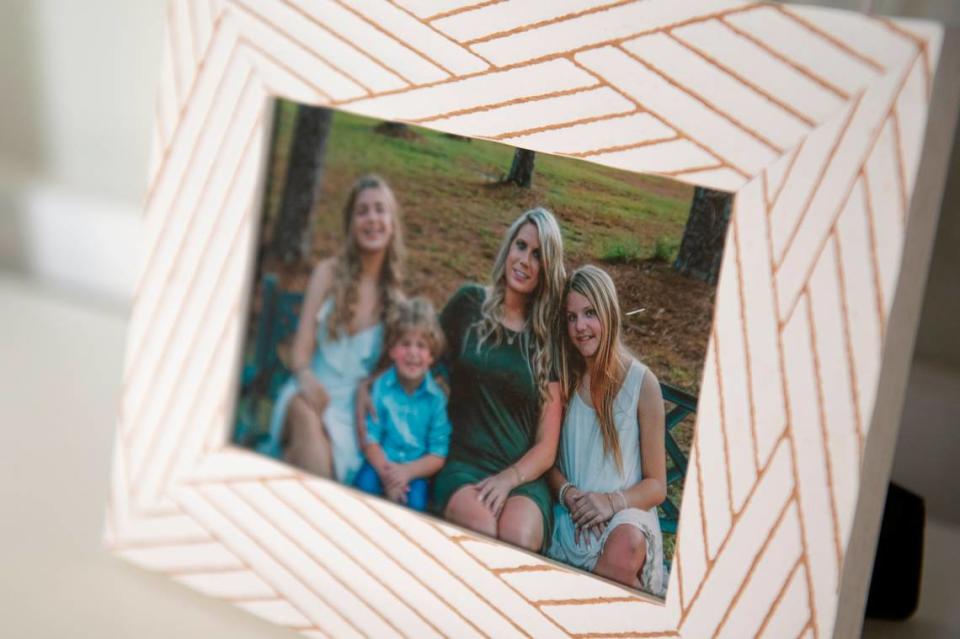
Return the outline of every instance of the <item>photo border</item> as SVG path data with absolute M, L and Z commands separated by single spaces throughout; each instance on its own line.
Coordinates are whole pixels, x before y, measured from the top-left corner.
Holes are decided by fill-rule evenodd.
M 804 7 L 710 1 L 582 2 L 583 9 L 562 16 L 554 3 L 451 2 L 445 12 L 422 0 L 311 3 L 301 0 L 171 0 L 144 218 L 145 260 L 133 300 L 106 528 L 107 544 L 121 557 L 309 636 L 711 636 L 828 636 L 861 620 L 872 554 L 851 550 L 873 547 L 880 521 L 875 496 L 887 480 L 899 413 L 908 352 L 880 361 L 887 343 L 911 342 L 919 313 L 919 294 L 899 295 L 926 269 L 950 145 L 923 143 L 952 130 L 956 113 L 956 51 L 939 25 Z M 292 469 L 228 443 L 246 315 L 273 95 L 668 177 L 736 193 L 722 265 L 674 560 L 665 603 Z M 917 179 L 932 180 L 936 198 L 917 188 Z M 748 56 L 757 73 L 737 71 Z M 617 143 L 589 147 L 607 135 Z

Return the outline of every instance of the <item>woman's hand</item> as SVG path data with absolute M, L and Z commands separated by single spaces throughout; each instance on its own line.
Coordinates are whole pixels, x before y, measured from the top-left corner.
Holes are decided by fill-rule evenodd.
M 574 542 L 578 545 L 582 542 L 586 543 L 590 537 L 594 536 L 599 540 L 607 526 L 606 520 L 588 527 L 581 527 L 573 516 L 573 513 L 580 508 L 580 505 L 588 495 L 597 493 L 583 493 L 575 486 L 571 485 L 564 492 L 563 504 L 571 514 L 571 517 L 574 521 Z
M 478 498 L 490 511 L 495 517 L 499 516 L 511 491 L 517 486 L 517 473 L 510 467 L 499 473 L 488 477 L 475 484 L 478 491 Z
M 564 492 L 563 506 L 572 514 L 576 504 L 575 498 L 583 493 L 575 486 L 571 484 Z
M 304 398 L 308 404 L 318 415 L 322 415 L 330 400 L 329 396 L 324 387 L 310 370 L 302 370 L 297 375 L 297 379 L 299 386 L 299 392 Z
M 595 526 L 608 522 L 616 512 L 608 493 L 592 492 L 578 493 L 572 498 L 573 508 L 569 509 L 575 526 L 585 533 Z
M 582 529 L 578 527 L 575 527 L 575 544 L 580 545 L 581 542 L 587 544 L 591 537 L 595 537 L 598 542 L 601 538 L 608 525 L 608 522 L 604 522 L 586 529 Z

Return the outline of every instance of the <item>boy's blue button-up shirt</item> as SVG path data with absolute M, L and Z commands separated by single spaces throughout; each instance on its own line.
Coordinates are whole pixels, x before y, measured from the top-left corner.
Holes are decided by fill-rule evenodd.
M 367 442 L 379 444 L 390 461 L 397 463 L 408 463 L 429 454 L 445 457 L 448 452 L 451 428 L 447 413 L 447 398 L 428 371 L 419 387 L 409 395 L 400 382 L 394 365 L 389 370 L 373 383 L 371 396 L 378 419 L 366 418 Z

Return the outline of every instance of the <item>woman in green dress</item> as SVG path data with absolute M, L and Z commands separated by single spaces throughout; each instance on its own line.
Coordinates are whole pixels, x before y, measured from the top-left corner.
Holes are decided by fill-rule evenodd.
M 565 278 L 562 239 L 555 217 L 546 209 L 536 208 L 522 214 L 507 231 L 495 262 L 490 284 L 485 288 L 475 284 L 464 285 L 452 296 L 440 315 L 447 341 L 451 393 L 448 406 L 453 429 L 447 462 L 435 479 L 433 499 L 434 510 L 448 521 L 533 551 L 540 551 L 551 535 L 553 509 L 550 492 L 543 475 L 555 463 L 562 415 L 561 395 L 553 362 L 556 319 Z

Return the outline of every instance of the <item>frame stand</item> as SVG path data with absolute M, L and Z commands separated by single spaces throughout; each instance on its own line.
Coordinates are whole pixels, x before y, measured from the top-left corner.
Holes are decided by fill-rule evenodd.
M 923 498 L 891 482 L 888 489 L 866 609 L 866 617 L 878 619 L 901 620 L 907 619 L 916 611 L 919 599 L 925 524 L 925 507 Z

